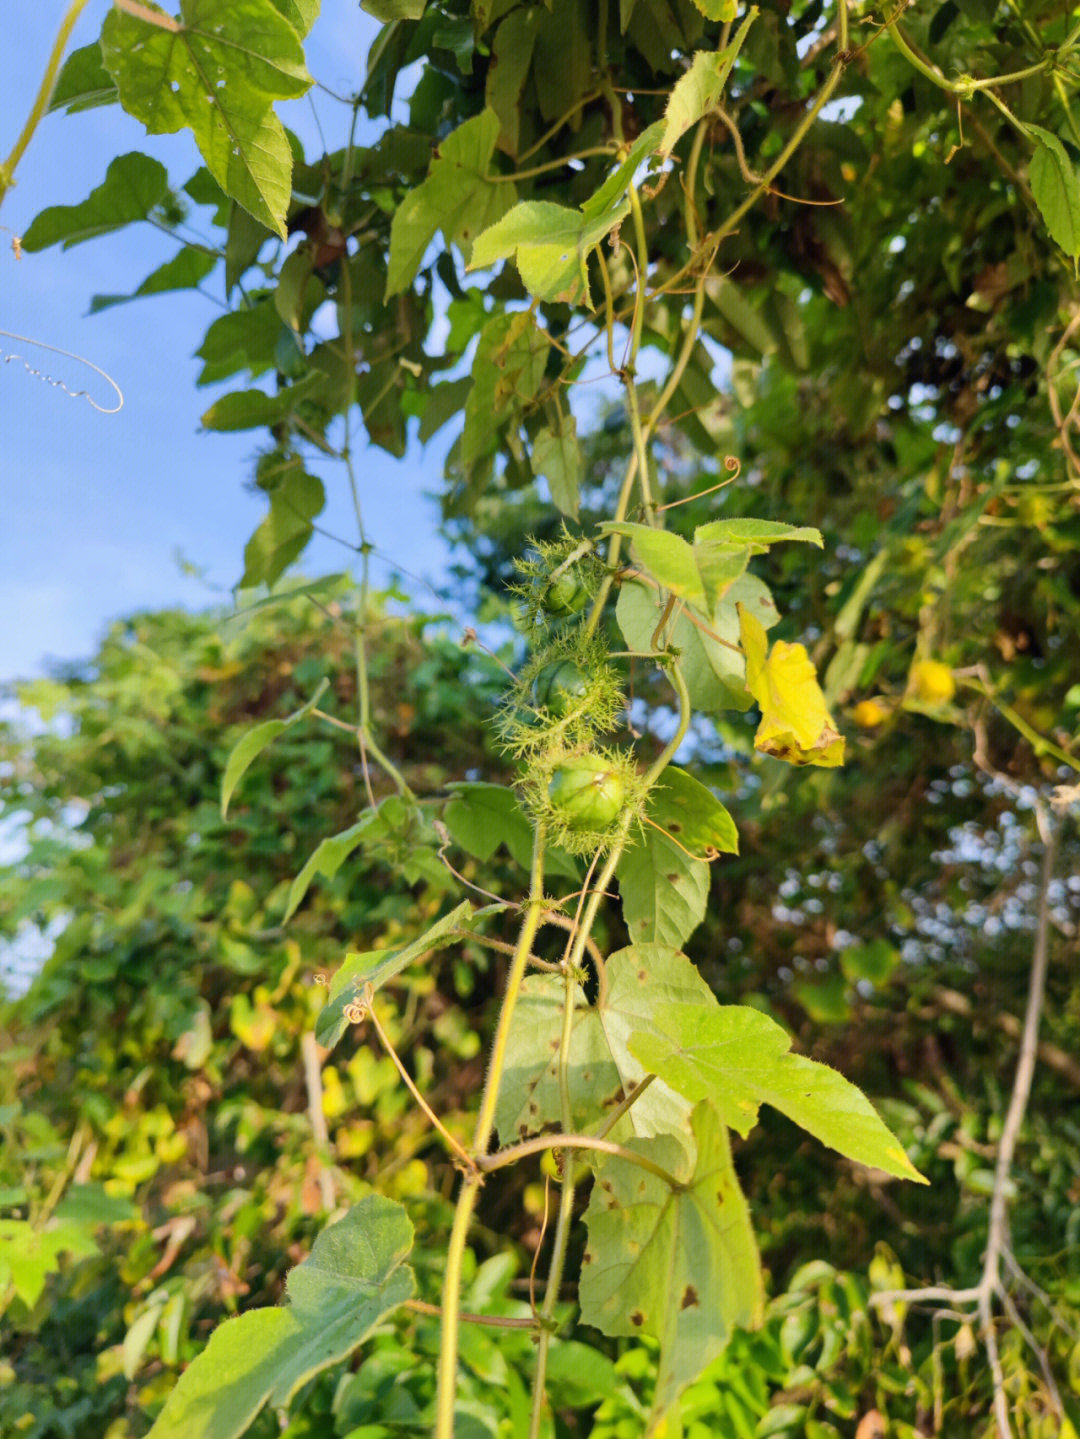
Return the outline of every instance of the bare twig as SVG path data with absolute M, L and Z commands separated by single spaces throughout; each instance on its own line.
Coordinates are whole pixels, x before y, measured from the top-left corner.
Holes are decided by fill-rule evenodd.
M 1008 1208 L 1015 1151 L 1028 1105 L 1039 1046 L 1038 1034 L 1045 994 L 1049 958 L 1050 914 L 1050 891 L 1056 863 L 1060 828 L 1044 798 L 1037 797 L 1034 808 L 1036 827 L 1043 849 L 1031 970 L 1016 1072 L 997 1150 L 989 1215 L 987 1244 L 979 1284 L 966 1289 L 938 1286 L 878 1292 L 869 1302 L 880 1307 L 897 1302 L 974 1305 L 991 1375 L 995 1424 L 1000 1439 L 1012 1439 L 1013 1434 L 996 1330 L 995 1302 L 1031 1345 L 1047 1383 L 1048 1393 L 1061 1414 L 1059 1393 L 1050 1373 L 1045 1353 L 1020 1315 L 1015 1303 L 1004 1287 L 1001 1272 L 1003 1262 L 1015 1275 L 1021 1272 L 1009 1248 Z M 986 762 L 984 745 L 977 734 L 977 762 L 1001 779 Z

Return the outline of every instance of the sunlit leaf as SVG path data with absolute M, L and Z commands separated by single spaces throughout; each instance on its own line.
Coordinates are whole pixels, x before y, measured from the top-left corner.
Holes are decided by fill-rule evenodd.
M 586 1005 L 582 991 L 577 989 L 568 1063 L 568 1086 L 575 1127 L 581 1132 L 593 1132 L 605 1125 L 614 1107 L 647 1075 L 644 1067 L 629 1049 L 630 1037 L 650 1028 L 652 1008 L 667 1002 L 715 1006 L 715 998 L 690 961 L 674 949 L 660 944 L 640 943 L 615 953 L 605 962 L 604 983 L 594 1005 Z M 557 1061 L 562 1027 L 564 984 L 559 976 L 529 975 L 523 986 L 508 1045 L 506 1068 L 497 1108 L 497 1122 L 502 1142 L 508 1143 L 562 1123 Z M 612 1137 L 653 1135 L 683 1130 L 691 1105 L 661 1080 L 649 1085 L 612 1132 Z
M 179 22 L 149 2 L 145 8 L 165 21 L 159 25 L 117 8 L 111 8 L 102 27 L 101 46 L 105 65 L 117 85 L 123 106 L 155 134 L 190 128 L 208 167 L 224 191 L 284 239 L 286 213 L 291 196 L 292 154 L 283 127 L 270 107 L 275 100 L 301 97 L 311 84 L 299 35 L 271 0 L 181 0 Z
M 690 543 L 673 532 L 655 529 L 647 525 L 618 521 L 604 521 L 597 527 L 604 533 L 619 533 L 630 538 L 632 555 L 636 563 L 664 589 L 702 608 L 706 605 L 704 584 Z
M 903 1178 L 922 1180 L 901 1146 L 859 1089 L 830 1067 L 790 1052 L 790 1038 L 778 1024 L 760 1011 L 744 1006 L 703 1006 L 698 1004 L 660 1003 L 651 1010 L 650 1027 L 630 1037 L 629 1049 L 645 1066 L 693 1103 L 708 1096 L 724 1123 L 745 1136 L 756 1124 L 761 1103 L 772 1105 L 826 1145 L 853 1160 Z
M 413 1273 L 403 1262 L 412 1247 L 412 1227 L 401 1205 L 371 1194 L 352 1207 L 340 1221 L 320 1233 L 308 1259 L 288 1273 L 288 1305 L 255 1309 L 226 1321 L 215 1330 L 203 1352 L 184 1371 L 149 1433 L 156 1439 L 239 1439 L 265 1406 L 284 1407 L 301 1384 L 324 1369 L 348 1357 L 389 1313 L 410 1299 L 414 1290 Z
M 617 226 L 629 211 L 629 200 L 623 200 L 595 217 L 548 201 L 529 201 L 518 203 L 495 224 L 484 230 L 473 247 L 470 269 L 483 268 L 513 256 L 526 288 L 537 298 L 552 301 L 574 303 L 582 299 L 589 303 L 586 267 L 587 255 Z
M 698 527 L 695 533 L 695 541 L 712 541 L 734 546 L 749 545 L 765 550 L 774 543 L 798 541 L 813 544 L 820 548 L 824 545 L 823 537 L 818 529 L 810 527 L 797 527 L 781 522 L 750 518 L 733 518 L 705 523 Z
M 696 7 L 708 20 L 717 21 L 725 23 L 732 22 L 737 15 L 739 7 L 738 0 L 692 0 Z
M 746 35 L 757 13 L 756 7 L 751 9 L 730 43 L 719 52 L 698 51 L 694 56 L 689 69 L 679 78 L 671 92 L 665 112 L 664 131 L 660 148 L 662 154 L 668 155 L 683 134 L 713 109 L 719 99 Z M 711 9 L 723 9 L 729 13 L 711 18 L 733 19 L 738 7 L 733 0 L 707 0 Z M 695 0 L 704 11 L 705 0 Z
M 813 664 L 803 645 L 777 641 L 770 652 L 764 627 L 745 605 L 740 605 L 741 638 L 746 660 L 746 685 L 761 708 L 762 716 L 755 739 L 756 750 L 791 763 L 831 767 L 843 764 L 844 742 L 830 718 Z

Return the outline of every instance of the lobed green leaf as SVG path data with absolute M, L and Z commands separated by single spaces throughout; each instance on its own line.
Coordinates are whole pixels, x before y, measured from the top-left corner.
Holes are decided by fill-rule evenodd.
M 145 8 L 165 22 L 158 24 L 113 7 L 103 23 L 101 45 L 105 66 L 115 80 L 123 107 L 143 123 L 150 133 L 170 133 L 189 127 L 211 173 L 224 191 L 284 239 L 285 217 L 291 197 L 292 154 L 284 129 L 270 107 L 275 100 L 300 97 L 311 85 L 300 36 L 272 0 L 181 0 L 179 23 L 150 3 Z
M 756 1123 L 761 1103 L 771 1104 L 829 1147 L 855 1161 L 903 1178 L 926 1182 L 911 1163 L 900 1144 L 859 1089 L 830 1067 L 790 1052 L 790 1036 L 767 1015 L 746 1006 L 707 1006 L 676 1003 L 656 1005 L 651 1012 L 651 1028 L 630 1037 L 629 1050 L 644 1066 L 693 1103 L 708 1096 L 725 1123 L 745 1137 Z
M 401 1205 L 371 1194 L 352 1207 L 341 1220 L 320 1233 L 308 1258 L 290 1272 L 287 1281 L 288 1305 L 251 1311 L 226 1321 L 214 1331 L 205 1349 L 182 1374 L 150 1432 L 152 1439 L 239 1439 L 265 1406 L 283 1407 L 300 1386 L 318 1372 L 348 1357 L 384 1318 L 412 1297 L 415 1286 L 412 1270 L 403 1263 L 412 1246 L 413 1229 Z
M 659 1341 L 660 1351 L 653 1406 L 646 1432 L 654 1432 L 680 1395 L 723 1350 L 736 1327 L 750 1328 L 760 1322 L 764 1299 L 760 1263 L 746 1202 L 735 1174 L 727 1131 L 713 1106 L 705 1100 L 694 1109 L 685 1139 L 667 1135 L 625 1141 L 625 1146 L 669 1170 L 680 1183 L 679 1190 L 625 1158 L 603 1155 L 596 1162 L 596 1178 L 585 1219 L 590 1234 L 579 1286 L 582 1320 L 611 1336 L 651 1335 Z
M 22 248 L 31 252 L 59 243 L 65 250 L 73 245 L 148 218 L 168 195 L 168 177 L 165 168 L 159 161 L 139 152 L 132 152 L 116 158 L 109 163 L 105 180 L 79 205 L 49 207 L 38 214 L 22 237 Z

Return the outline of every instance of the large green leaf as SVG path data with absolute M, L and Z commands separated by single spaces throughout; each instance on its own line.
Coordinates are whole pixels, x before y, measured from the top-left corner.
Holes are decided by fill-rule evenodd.
M 760 1264 L 747 1206 L 736 1179 L 727 1132 L 714 1109 L 706 1100 L 695 1108 L 685 1140 L 668 1135 L 624 1141 L 627 1147 L 669 1170 L 682 1186 L 674 1191 L 665 1181 L 626 1159 L 604 1155 L 597 1162 L 595 1183 L 585 1218 L 589 1236 L 579 1287 L 582 1320 L 611 1336 L 652 1335 L 660 1344 L 653 1409 L 646 1432 L 652 1432 L 683 1391 L 724 1348 L 736 1327 L 753 1327 L 760 1319 L 764 1299 Z
M 724 1123 L 745 1136 L 754 1127 L 762 1102 L 774 1106 L 823 1143 L 851 1159 L 900 1177 L 924 1182 L 898 1142 L 859 1089 L 830 1067 L 790 1052 L 790 1036 L 767 1015 L 746 1006 L 707 1006 L 678 1002 L 657 1004 L 650 1012 L 650 1028 L 630 1036 L 629 1050 L 652 1072 L 693 1103 L 707 1096 L 715 1105 Z
M 284 719 L 266 721 L 247 730 L 230 753 L 222 781 L 221 794 L 221 818 L 226 817 L 230 799 L 244 773 L 258 755 L 283 732 L 304 717 L 315 707 L 330 682 L 324 678 L 314 693 L 304 704 Z
M 709 714 L 728 709 L 747 711 L 754 701 L 745 684 L 745 659 L 738 647 L 739 627 L 735 599 L 752 606 L 767 626 L 779 618 L 766 586 L 754 576 L 744 575 L 731 585 L 724 600 L 710 620 L 695 609 L 689 614 L 682 611 L 667 629 L 671 645 L 680 651 L 679 663 L 694 709 Z M 630 649 L 645 651 L 651 649 L 656 627 L 663 611 L 657 590 L 633 581 L 622 584 L 616 609 L 617 620 Z
M 392 219 L 386 290 L 387 299 L 410 286 L 437 231 L 441 229 L 448 244 L 455 244 L 469 260 L 477 235 L 500 218 L 516 201 L 516 190 L 511 182 L 494 182 L 487 177 L 500 127 L 495 111 L 486 109 L 460 126 L 441 142 L 426 180 L 407 193 Z
M 541 1132 L 553 1124 L 561 1125 L 561 1106 L 557 1064 L 565 989 L 564 980 L 558 975 L 530 974 L 523 982 L 516 1005 L 496 1111 L 496 1123 L 501 1142 L 505 1145 Z M 606 1110 L 616 1104 L 621 1080 L 597 1020 L 596 1012 L 586 1006 L 583 991 L 575 986 L 574 999 L 576 1014 L 568 1055 L 569 1089 L 574 1132 L 587 1132 L 598 1127 Z
M 675 766 L 668 766 L 651 792 L 648 812 L 655 822 L 695 855 L 710 859 L 721 853 L 738 854 L 738 840 L 736 827 L 728 811 L 711 791 L 685 771 Z
M 189 127 L 208 167 L 224 191 L 284 239 L 285 217 L 291 196 L 292 154 L 284 129 L 271 109 L 273 101 L 302 96 L 312 83 L 306 68 L 300 36 L 271 0 L 181 0 L 178 22 L 150 3 L 146 9 L 162 17 L 160 25 L 112 7 L 103 24 L 101 44 L 105 65 L 118 87 L 122 106 L 142 122 L 150 133 L 168 133 Z
M 370 984 L 376 990 L 429 951 L 445 947 L 459 939 L 458 931 L 473 929 L 476 924 L 505 907 L 496 903 L 477 909 L 466 899 L 416 939 L 400 949 L 360 953 L 350 952 L 332 979 L 327 1001 L 316 1022 L 316 1039 L 326 1048 L 332 1048 L 340 1041 L 350 1023 L 344 1011 L 361 1002 L 366 986 Z
M 1080 182 L 1075 168 L 1060 138 L 1039 126 L 1029 125 L 1028 130 L 1035 142 L 1035 151 L 1030 164 L 1030 181 L 1032 193 L 1052 238 L 1074 260 L 1080 256 Z
M 38 214 L 22 237 L 22 247 L 28 251 L 37 251 L 58 243 L 65 248 L 147 218 L 168 194 L 168 177 L 165 168 L 159 161 L 137 151 L 116 157 L 109 164 L 105 180 L 79 205 L 49 207 Z
M 205 1350 L 185 1369 L 150 1432 L 154 1439 L 239 1439 L 265 1406 L 284 1407 L 301 1384 L 322 1370 L 347 1358 L 385 1317 L 413 1296 L 413 1271 L 403 1263 L 412 1246 L 413 1229 L 401 1205 L 371 1194 L 352 1207 L 340 1221 L 320 1233 L 308 1259 L 290 1272 L 287 1282 L 288 1305 L 253 1310 L 226 1321 L 215 1330 Z
M 568 1063 L 568 1085 L 575 1128 L 580 1132 L 597 1132 L 614 1108 L 647 1073 L 627 1045 L 632 1035 L 649 1027 L 652 1007 L 675 1001 L 690 1005 L 715 1005 L 715 999 L 689 959 L 673 949 L 657 944 L 638 944 L 610 956 L 605 967 L 605 987 L 594 1006 L 587 1006 L 580 990 L 575 991 L 575 1012 Z M 530 975 L 523 984 L 508 1045 L 506 1067 L 497 1110 L 497 1125 L 504 1144 L 562 1123 L 557 1064 L 562 1022 L 564 984 L 559 976 Z M 612 1132 L 614 1138 L 676 1132 L 685 1128 L 690 1105 L 662 1081 L 653 1081 Z
M 677 948 L 685 942 L 704 918 L 707 908 L 710 880 L 709 864 L 702 859 L 691 856 L 667 833 L 646 824 L 635 843 L 622 852 L 616 870 L 624 918 L 631 939 L 636 943 L 657 943 Z

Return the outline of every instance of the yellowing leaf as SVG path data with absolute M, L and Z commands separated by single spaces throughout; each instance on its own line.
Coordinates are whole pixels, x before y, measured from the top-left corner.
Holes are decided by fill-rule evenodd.
M 675 83 L 665 112 L 663 137 L 659 152 L 666 157 L 684 133 L 711 111 L 718 101 L 746 35 L 758 12 L 756 7 L 751 9 L 729 45 L 715 53 L 700 51 L 695 55 L 689 70 Z M 709 18 L 734 19 L 737 7 L 726 0 L 710 0 L 707 6 L 700 0 L 695 0 L 704 13 L 717 12 Z
M 746 659 L 746 685 L 761 709 L 762 717 L 755 739 L 755 748 L 762 753 L 796 764 L 835 767 L 843 763 L 844 743 L 828 712 L 814 666 L 803 645 L 777 641 L 769 652 L 765 629 L 747 607 L 738 605 L 741 642 Z

